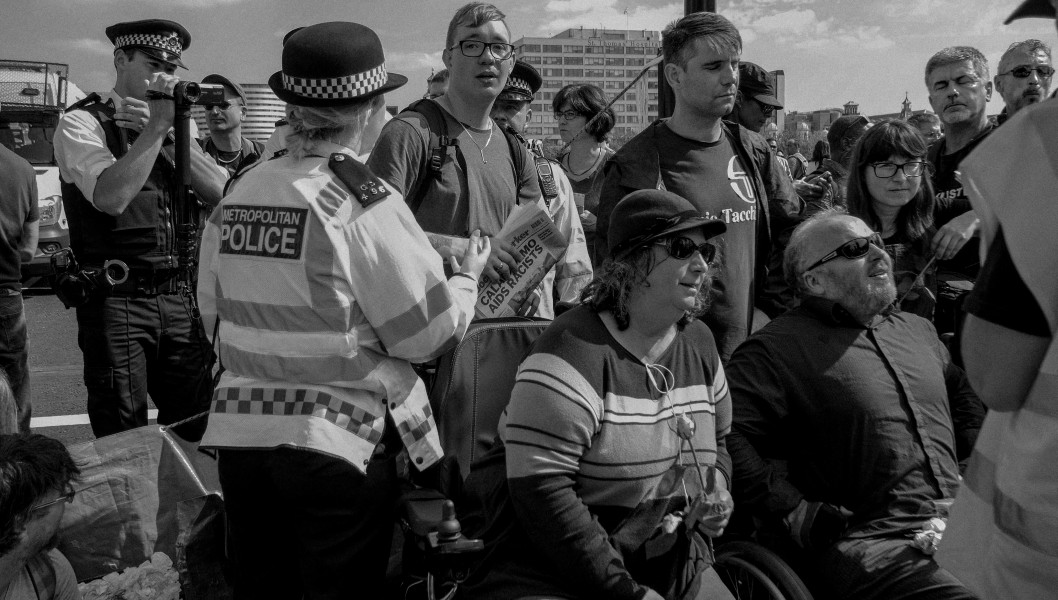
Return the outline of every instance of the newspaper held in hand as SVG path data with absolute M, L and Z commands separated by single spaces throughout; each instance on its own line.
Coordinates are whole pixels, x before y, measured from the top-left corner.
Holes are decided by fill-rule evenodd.
M 558 229 L 542 206 L 537 203 L 526 203 L 517 206 L 510 214 L 502 229 L 495 237 L 506 241 L 514 247 L 519 264 L 507 280 L 498 282 L 483 275 L 479 282 L 476 318 L 493 318 L 514 316 L 541 282 L 546 274 L 557 262 L 566 251 L 568 242 Z

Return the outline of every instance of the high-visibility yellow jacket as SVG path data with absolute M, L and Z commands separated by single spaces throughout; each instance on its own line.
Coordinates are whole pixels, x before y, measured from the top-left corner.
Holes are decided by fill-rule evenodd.
M 414 464 L 421 470 L 443 455 L 425 389 L 410 364 L 435 358 L 459 342 L 473 314 L 477 282 L 467 277 L 444 278 L 441 257 L 433 250 L 402 197 L 357 164 L 359 178 L 349 187 L 328 166 L 333 152 L 355 160 L 344 147 L 324 142 L 315 147 L 317 155 L 298 160 L 288 157 L 271 160 L 248 171 L 212 213 L 202 236 L 198 297 L 207 333 L 217 332 L 220 359 L 225 371 L 216 390 L 203 448 L 304 448 L 339 457 L 364 470 L 383 433 L 388 412 Z

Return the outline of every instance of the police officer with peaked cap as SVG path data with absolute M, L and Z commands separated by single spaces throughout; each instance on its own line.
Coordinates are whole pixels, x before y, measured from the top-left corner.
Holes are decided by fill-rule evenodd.
M 178 78 L 174 75 L 191 40 L 186 29 L 173 21 L 149 20 L 116 24 L 105 30 L 115 47 L 113 61 L 116 74 L 114 88 L 102 96 L 95 94 L 70 107 L 61 119 L 53 141 L 62 181 L 63 198 L 70 227 L 71 247 L 82 268 L 97 270 L 111 264 L 112 289 L 99 288 L 77 307 L 78 341 L 84 357 L 84 379 L 88 394 L 88 411 L 94 435 L 101 437 L 147 424 L 148 394 L 158 408 L 158 424 L 170 424 L 204 412 L 210 402 L 212 349 L 193 310 L 190 265 L 182 264 L 178 256 L 176 189 L 172 129 L 175 111 L 172 95 Z M 190 183 L 198 199 L 212 205 L 219 201 L 225 173 L 192 143 L 190 155 Z M 197 440 L 204 428 L 204 419 L 175 430 L 184 437 Z

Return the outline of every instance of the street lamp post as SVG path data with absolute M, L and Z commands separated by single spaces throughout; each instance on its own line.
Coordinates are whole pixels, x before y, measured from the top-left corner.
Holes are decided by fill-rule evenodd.
M 659 118 L 666 118 L 671 116 L 674 108 L 674 95 L 665 78 L 664 71 L 664 61 L 658 67 L 658 114 Z M 716 12 L 716 0 L 684 0 L 684 16 L 696 12 Z

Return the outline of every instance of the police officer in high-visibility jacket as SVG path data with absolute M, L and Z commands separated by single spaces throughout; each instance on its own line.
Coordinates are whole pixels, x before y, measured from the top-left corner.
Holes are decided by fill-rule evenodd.
M 386 71 L 381 43 L 372 29 L 353 23 L 332 22 L 309 26 L 291 35 L 283 45 L 282 70 L 271 77 L 268 85 L 289 107 L 288 154 L 259 164 L 238 177 L 207 223 L 202 241 L 199 299 L 206 330 L 216 332 L 222 369 L 202 447 L 219 449 L 219 468 L 236 568 L 235 599 L 379 598 L 388 559 L 398 489 L 396 455 L 406 448 L 413 466 L 422 470 L 437 461 L 442 453 L 424 385 L 410 365 L 435 358 L 458 343 L 474 313 L 477 280 L 490 252 L 489 240 L 474 235 L 455 276 L 446 281 L 440 256 L 432 248 L 404 200 L 361 164 L 362 140 L 382 124 L 385 92 L 403 85 L 407 78 Z

